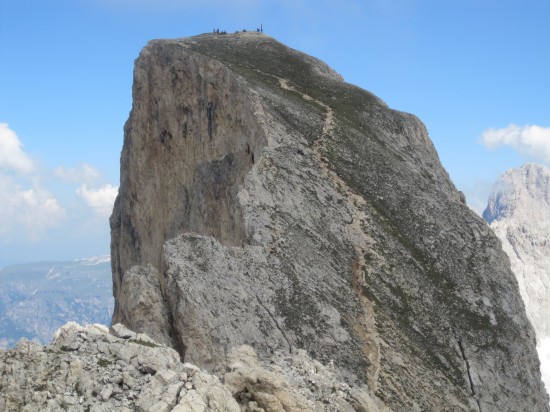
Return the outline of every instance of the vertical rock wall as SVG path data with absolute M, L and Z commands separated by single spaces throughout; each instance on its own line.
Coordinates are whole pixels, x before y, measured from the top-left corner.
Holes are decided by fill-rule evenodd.
M 120 307 L 120 287 L 124 273 L 133 266 L 150 264 L 157 268 L 161 267 L 162 246 L 165 241 L 183 232 L 196 232 L 213 236 L 225 245 L 242 245 L 246 243 L 241 214 L 235 199 L 244 177 L 254 163 L 254 156 L 259 157 L 266 140 L 255 116 L 256 97 L 242 85 L 242 81 L 218 62 L 198 58 L 192 54 L 172 53 L 167 45 L 145 48 L 135 63 L 132 112 L 125 126 L 125 142 L 121 158 L 121 178 L 120 193 L 111 218 L 113 279 L 116 302 L 114 321 L 133 325 L 133 321 L 123 314 Z

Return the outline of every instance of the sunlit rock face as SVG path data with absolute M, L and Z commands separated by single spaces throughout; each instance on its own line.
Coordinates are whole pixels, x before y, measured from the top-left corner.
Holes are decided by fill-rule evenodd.
M 527 164 L 519 168 L 507 171 L 499 180 L 496 185 L 483 216 L 500 239 L 503 247 L 510 259 L 511 266 L 517 278 L 521 295 L 525 303 L 527 314 L 535 330 L 542 365 L 543 379 L 550 388 L 550 218 L 550 170 L 544 166 L 533 164 Z
M 218 374 L 230 352 L 245 343 L 263 359 L 304 350 L 317 362 L 331 365 L 342 380 L 368 388 L 370 398 L 393 410 L 548 410 L 547 396 L 541 383 L 533 329 L 527 319 L 516 280 L 497 238 L 482 219 L 471 212 L 443 169 L 423 124 L 415 116 L 392 110 L 373 94 L 347 83 L 327 65 L 259 33 L 213 34 L 184 39 L 151 41 L 135 62 L 132 111 L 125 127 L 120 190 L 111 219 L 113 277 L 115 308 L 113 319 L 176 349 L 183 359 Z

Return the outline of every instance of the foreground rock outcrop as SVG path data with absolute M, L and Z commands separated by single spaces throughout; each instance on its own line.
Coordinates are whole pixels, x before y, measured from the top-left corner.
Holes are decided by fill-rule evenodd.
M 251 347 L 242 346 L 229 353 L 220 379 L 189 363 L 181 363 L 176 352 L 151 340 L 148 336 L 134 333 L 121 325 L 115 325 L 110 332 L 104 325 L 81 326 L 71 322 L 59 330 L 52 344 L 47 347 L 22 339 L 15 349 L 0 352 L 0 411 L 80 411 L 201 412 L 316 411 L 387 411 L 380 401 L 370 397 L 366 387 L 352 387 L 336 379 L 331 366 L 326 367 L 308 357 L 304 351 L 298 351 L 292 356 L 275 356 L 267 363 L 260 361 Z
M 217 374 L 233 348 L 248 344 L 264 359 L 279 353 L 293 355 L 302 350 L 321 364 L 333 364 L 337 378 L 354 385 L 367 385 L 371 399 L 377 398 L 392 410 L 548 410 L 548 399 L 541 382 L 533 330 L 526 317 L 517 282 L 498 240 L 482 219 L 471 212 L 443 169 L 423 124 L 416 117 L 389 109 L 379 98 L 350 84 L 321 62 L 257 33 L 206 35 L 185 39 L 151 41 L 135 62 L 132 111 L 125 127 L 120 190 L 111 219 L 113 279 L 115 302 L 114 320 L 176 349 L 183 359 Z
M 527 164 L 519 168 L 507 171 L 498 181 L 489 199 L 488 205 L 483 215 L 501 241 L 504 250 L 510 258 L 511 266 L 517 278 L 521 295 L 525 303 L 527 314 L 536 332 L 537 344 L 541 358 L 543 375 L 547 388 L 550 388 L 550 295 L 550 170 L 544 166 L 533 164 Z

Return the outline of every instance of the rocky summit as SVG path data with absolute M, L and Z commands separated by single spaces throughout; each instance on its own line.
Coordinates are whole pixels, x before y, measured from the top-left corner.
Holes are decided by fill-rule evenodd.
M 543 368 L 543 378 L 550 389 L 550 320 L 548 316 L 550 307 L 550 170 L 544 166 L 533 164 L 527 164 L 519 168 L 507 171 L 498 181 L 489 199 L 488 205 L 483 215 L 502 242 L 502 246 L 510 258 L 511 266 L 517 278 L 521 295 L 525 303 L 527 314 L 535 330 Z
M 111 249 L 115 303 L 113 320 L 175 349 L 183 360 L 218 375 L 233 349 L 248 344 L 261 359 L 293 355 L 303 350 L 318 363 L 333 365 L 336 376 L 351 385 L 366 385 L 371 398 L 391 410 L 548 411 L 548 399 L 541 381 L 534 332 L 526 316 L 516 280 L 498 239 L 484 221 L 470 210 L 445 171 L 423 124 L 415 116 L 393 110 L 376 96 L 347 82 L 325 64 L 257 32 L 230 35 L 210 34 L 189 38 L 150 41 L 135 61 L 132 110 L 124 130 L 120 190 L 111 219 Z

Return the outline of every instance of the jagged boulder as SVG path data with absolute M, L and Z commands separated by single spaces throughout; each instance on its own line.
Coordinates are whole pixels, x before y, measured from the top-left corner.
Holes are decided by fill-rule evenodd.
M 183 358 L 215 373 L 234 347 L 249 343 L 261 358 L 303 350 L 323 364 L 334 363 L 337 377 L 352 384 L 367 384 L 371 395 L 395 410 L 548 410 L 548 399 L 540 380 L 534 333 L 527 320 L 514 275 L 495 235 L 467 206 L 442 167 L 424 126 L 415 116 L 391 110 L 373 94 L 346 83 L 325 64 L 259 33 L 241 33 L 233 35 L 204 35 L 186 39 L 152 41 L 143 49 L 135 63 L 132 111 L 125 127 L 120 189 L 111 220 L 115 320 L 173 346 Z M 143 316 L 134 311 L 135 297 L 145 294 L 165 306 Z M 127 281 L 126 276 L 144 276 L 143 281 Z M 265 404 L 278 405 L 270 393 Z

